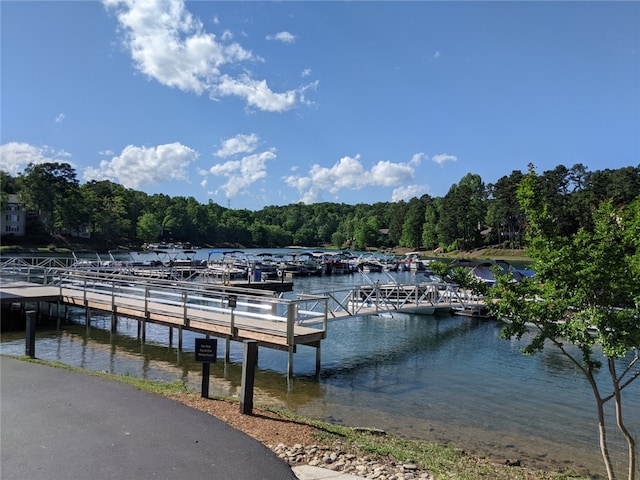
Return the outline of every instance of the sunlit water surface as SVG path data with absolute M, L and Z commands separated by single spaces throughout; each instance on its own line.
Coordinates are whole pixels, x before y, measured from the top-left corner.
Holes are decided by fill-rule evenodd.
M 285 407 L 302 415 L 345 425 L 374 427 L 408 437 L 448 443 L 501 460 L 517 458 L 529 466 L 555 470 L 570 470 L 596 478 L 604 473 L 598 445 L 595 401 L 589 385 L 577 368 L 558 352 L 550 349 L 535 357 L 522 356 L 519 342 L 500 339 L 501 322 L 456 316 L 441 317 L 394 314 L 392 318 L 370 316 L 330 321 L 327 339 L 322 342 L 322 371 L 319 379 L 315 379 L 315 348 L 300 347 L 294 357 L 294 381 L 288 384 L 286 377 L 287 353 L 260 348 L 256 379 L 255 402 Z M 37 339 L 36 357 L 89 369 L 162 381 L 181 380 L 197 391 L 201 384 L 201 366 L 193 360 L 194 334 L 184 332 L 182 353 L 177 350 L 177 333 L 171 346 L 167 327 L 148 325 L 145 345 L 137 337 L 137 322 L 121 318 L 116 335 L 109 332 L 110 317 L 93 314 L 90 330 L 84 326 L 84 311 L 70 310 L 71 323 L 56 330 L 39 330 Z M 243 344 L 232 342 L 230 364 L 212 364 L 211 395 L 239 395 Z M 356 274 L 343 276 L 295 279 L 295 291 L 313 291 L 366 282 Z M 625 416 L 636 439 L 640 431 L 640 381 L 624 392 Z M 25 352 L 24 332 L 2 333 L 1 353 L 19 355 Z M 609 432 L 614 461 L 620 467 L 624 465 L 624 448 L 611 421 Z M 398 280 L 407 283 L 416 281 L 411 273 L 397 273 Z M 224 356 L 224 341 L 218 341 L 218 356 Z M 370 279 L 388 280 L 384 274 L 371 274 Z M 604 385 L 608 375 L 603 371 L 598 375 Z

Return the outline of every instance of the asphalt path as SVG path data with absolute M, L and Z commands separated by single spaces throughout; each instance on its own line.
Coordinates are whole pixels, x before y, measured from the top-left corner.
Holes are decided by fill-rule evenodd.
M 0 479 L 5 480 L 32 480 L 145 479 L 252 480 L 293 480 L 297 478 L 288 465 L 260 443 L 212 416 L 166 398 L 137 390 L 129 385 L 64 369 L 0 357 Z

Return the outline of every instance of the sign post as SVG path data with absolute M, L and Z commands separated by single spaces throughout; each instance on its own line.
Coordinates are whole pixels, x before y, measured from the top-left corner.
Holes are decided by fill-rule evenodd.
M 254 340 L 246 340 L 244 343 L 244 352 L 241 383 L 240 406 L 240 411 L 242 414 L 251 415 L 253 407 L 253 396 L 255 371 L 257 363 L 258 343 Z
M 210 366 L 211 363 L 216 363 L 217 359 L 217 340 L 215 339 L 195 338 L 195 361 L 203 364 L 202 381 L 201 396 L 208 399 L 209 393 L 209 388 Z

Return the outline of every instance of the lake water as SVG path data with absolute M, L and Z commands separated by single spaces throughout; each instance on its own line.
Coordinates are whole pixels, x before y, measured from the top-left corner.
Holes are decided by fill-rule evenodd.
M 300 347 L 294 357 L 294 379 L 290 384 L 286 377 L 287 353 L 260 348 L 255 393 L 255 403 L 283 407 L 306 416 L 344 425 L 374 427 L 405 436 L 451 444 L 501 460 L 517 458 L 527 465 L 555 470 L 569 470 L 594 477 L 604 476 L 598 444 L 596 408 L 592 391 L 581 373 L 558 352 L 550 349 L 535 357 L 525 357 L 519 351 L 520 343 L 497 338 L 502 326 L 499 321 L 453 316 L 438 317 L 394 314 L 392 318 L 368 316 L 336 320 L 329 323 L 328 338 L 322 343 L 322 371 L 319 379 L 315 378 L 315 348 Z M 116 334 L 110 334 L 110 317 L 93 315 L 91 330 L 84 327 L 84 311 L 71 310 L 72 323 L 59 330 L 39 330 L 36 347 L 37 357 L 90 369 L 163 381 L 181 380 L 197 391 L 201 386 L 201 365 L 193 361 L 194 335 L 185 331 L 183 352 L 168 345 L 168 328 L 149 325 L 144 346 L 137 338 L 137 322 L 121 319 Z M 212 364 L 211 395 L 239 395 L 243 346 L 232 341 L 231 364 Z M 294 291 L 315 291 L 366 283 L 360 275 L 294 279 Z M 625 416 L 634 435 L 640 440 L 640 380 L 624 392 Z M 25 348 L 24 333 L 3 333 L 1 353 L 22 355 Z M 624 449 L 612 421 L 608 426 L 614 461 L 621 469 L 625 462 Z M 416 278 L 409 272 L 393 274 L 402 283 L 414 283 Z M 386 274 L 370 274 L 370 280 L 388 281 Z M 602 371 L 600 377 L 604 386 L 609 373 Z M 219 356 L 223 356 L 224 342 L 219 340 Z

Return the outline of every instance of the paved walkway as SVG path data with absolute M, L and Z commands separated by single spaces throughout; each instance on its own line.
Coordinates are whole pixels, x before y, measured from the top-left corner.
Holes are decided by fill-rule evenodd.
M 0 405 L 1 409 L 0 456 L 0 477 L 4 480 L 63 480 L 114 479 L 124 480 L 193 478 L 218 480 L 353 480 L 358 477 L 307 466 L 291 468 L 259 442 L 212 416 L 163 397 L 140 391 L 128 385 L 63 369 L 0 357 Z

